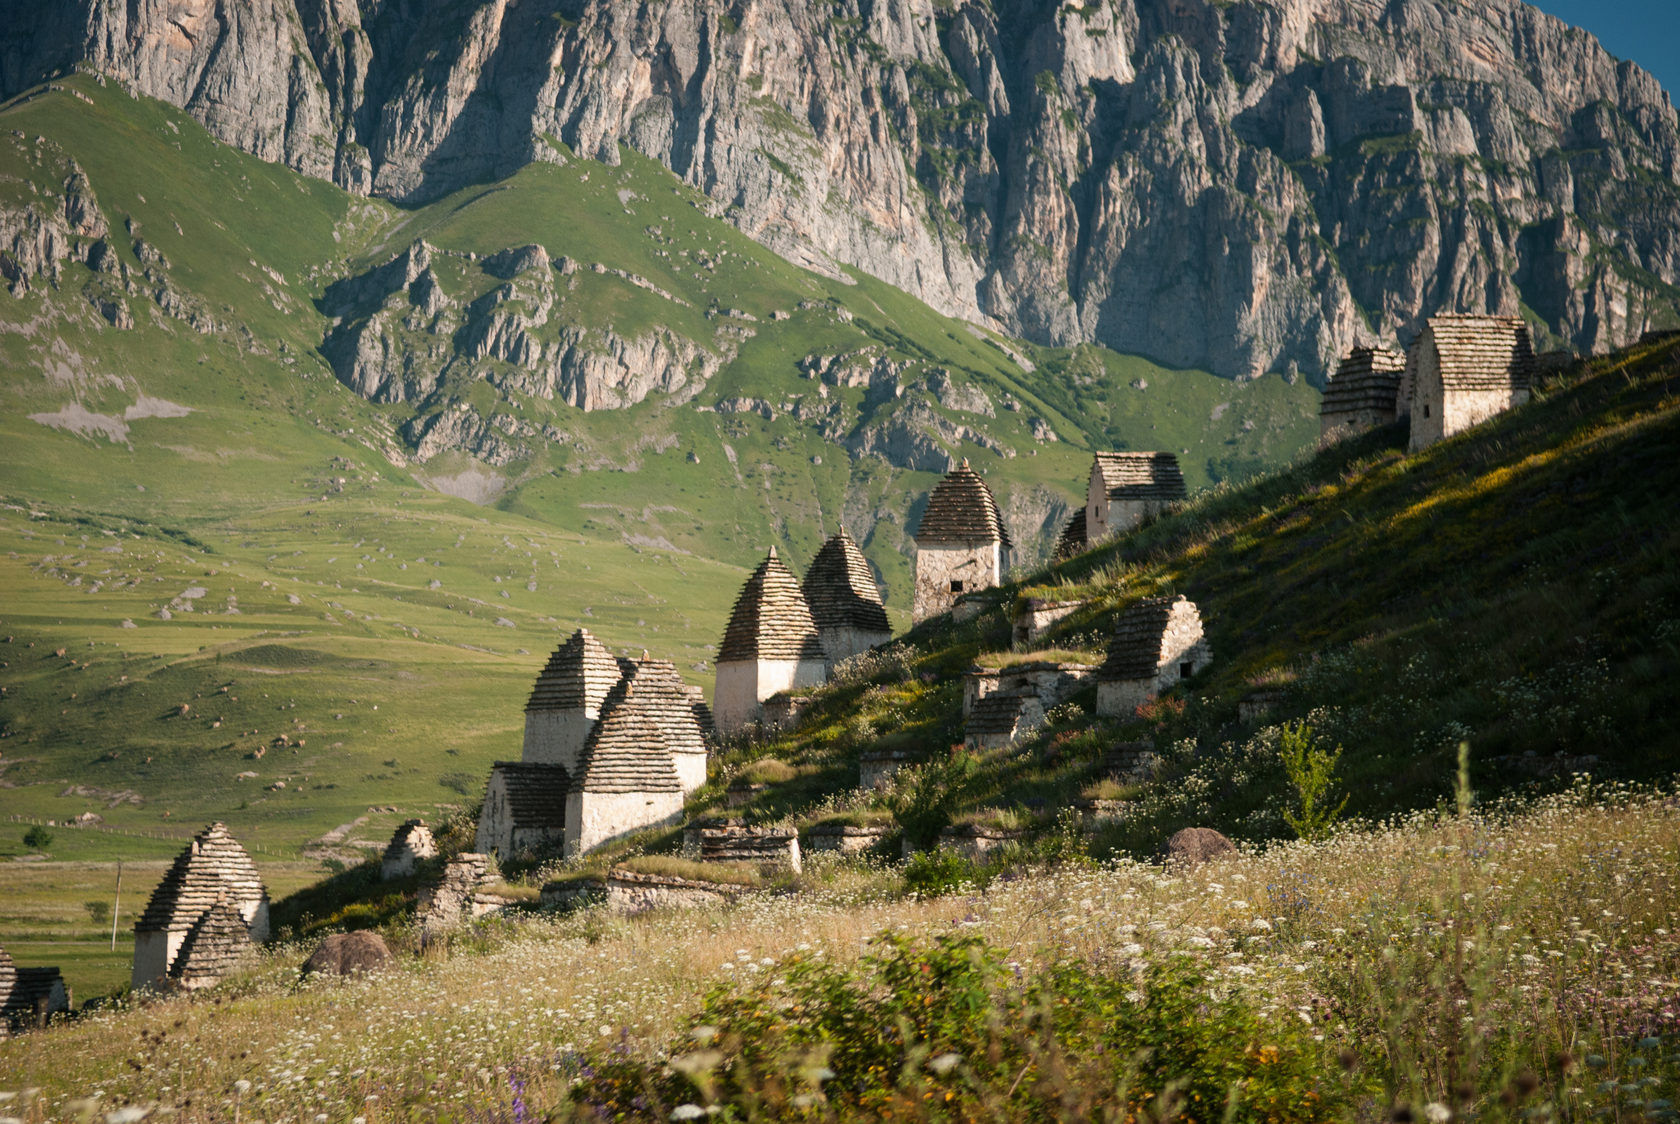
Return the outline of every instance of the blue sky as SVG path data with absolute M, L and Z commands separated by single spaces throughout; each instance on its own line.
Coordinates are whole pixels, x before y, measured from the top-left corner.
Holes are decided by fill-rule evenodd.
M 1595 34 L 1608 50 L 1619 58 L 1631 59 L 1653 73 L 1670 93 L 1680 95 L 1680 5 L 1673 0 L 1528 0 L 1541 9 Z

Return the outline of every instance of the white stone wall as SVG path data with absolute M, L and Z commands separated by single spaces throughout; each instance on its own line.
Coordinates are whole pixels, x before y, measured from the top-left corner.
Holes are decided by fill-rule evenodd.
M 185 941 L 186 931 L 146 931 L 136 933 L 131 985 L 136 990 L 158 986 L 166 978 L 169 967 Z
M 867 631 L 848 626 L 844 628 L 833 628 L 820 630 L 820 636 L 825 653 L 831 666 L 849 657 L 890 642 L 893 633 Z
M 489 780 L 476 831 L 474 849 L 475 853 L 511 855 L 513 851 L 511 812 L 508 806 L 504 781 L 498 772 L 493 771 Z
M 1440 440 L 1445 434 L 1443 427 L 1443 386 L 1440 374 L 1438 357 L 1429 337 L 1425 336 L 1416 345 L 1415 379 L 1411 388 L 1411 400 L 1409 451 L 1416 451 Z
M 860 760 L 859 770 L 860 774 L 860 788 L 871 789 L 882 787 L 884 783 L 909 763 L 906 757 L 895 756 L 891 757 Z
M 606 898 L 609 909 L 615 913 L 634 914 L 660 908 L 695 908 L 725 904 L 735 897 L 734 893 L 720 889 L 714 890 L 693 884 L 667 885 L 657 883 L 616 879 L 609 875 L 606 886 Z
M 1321 415 L 1321 434 L 1318 446 L 1322 450 L 1347 439 L 1391 423 L 1396 419 L 1393 412 L 1367 408 Z
M 575 774 L 584 747 L 598 717 L 598 708 L 527 712 L 522 753 L 522 761 L 530 763 L 551 763 L 563 765 L 570 774 Z
M 1107 535 L 1109 516 L 1109 501 L 1106 484 L 1097 464 L 1093 463 L 1088 479 L 1086 513 L 1087 523 L 1086 532 L 1088 545 L 1094 545 Z
M 261 943 L 267 940 L 270 934 L 269 907 L 267 900 L 257 900 L 239 904 L 238 911 L 247 924 L 252 942 Z
M 706 784 L 709 755 L 705 752 L 689 753 L 674 753 L 673 757 L 683 794 L 687 795 Z
M 1110 498 L 1106 482 L 1097 466 L 1093 465 L 1088 483 L 1086 512 L 1087 520 L 1087 543 L 1094 545 L 1136 527 L 1145 517 L 1165 511 L 1170 504 L 1162 501 L 1117 501 Z
M 828 682 L 827 662 L 811 660 L 721 661 L 717 666 L 717 676 L 712 707 L 714 720 L 721 735 L 727 736 L 761 720 L 763 713 L 762 702 L 779 692 L 818 686 Z
M 1154 696 L 1157 685 L 1155 679 L 1098 683 L 1097 712 L 1099 716 L 1130 716 L 1136 709 Z
M 918 546 L 912 619 L 918 622 L 948 611 L 959 597 L 980 590 L 995 588 L 1000 582 L 1005 560 L 1001 544 L 990 543 L 974 546 Z M 952 588 L 957 581 L 961 583 L 961 589 Z
M 1197 610 L 1188 600 L 1174 603 L 1162 641 L 1162 657 L 1153 678 L 1128 681 L 1098 683 L 1098 714 L 1104 716 L 1128 716 L 1139 706 L 1178 683 L 1199 673 L 1211 662 L 1211 650 L 1206 642 Z
M 853 854 L 869 849 L 891 834 L 892 829 L 885 827 L 869 827 L 832 825 L 820 825 L 807 831 L 805 839 L 806 850 L 813 852 L 836 852 L 844 854 Z
M 1202 626 L 1197 609 L 1189 601 L 1178 601 L 1173 605 L 1162 643 L 1162 654 L 1157 681 L 1157 691 L 1164 690 L 1204 669 L 1211 660 L 1211 653 L 1205 642 Z M 1189 674 L 1184 674 L 1185 664 L 1190 665 Z
M 136 932 L 131 984 L 136 989 L 155 985 L 166 978 L 169 970 L 184 944 L 188 930 Z M 260 899 L 235 903 L 237 911 L 248 927 L 252 941 L 259 943 L 267 940 L 270 932 L 268 901 Z
M 557 843 L 563 844 L 564 830 L 561 825 L 548 825 L 536 826 L 527 825 L 513 827 L 509 834 L 508 848 L 499 853 L 505 856 L 511 856 L 527 850 L 532 850 Z
M 1073 601 L 1049 603 L 1035 607 L 1023 607 L 1018 611 L 1012 635 L 1015 645 L 1025 648 L 1036 644 L 1050 628 L 1083 607 L 1084 602 Z
M 1529 400 L 1530 391 L 1497 390 L 1493 391 L 1455 391 L 1445 396 L 1443 408 L 1443 436 L 1450 436 Z
M 573 792 L 568 796 L 564 848 L 565 858 L 576 858 L 602 844 L 650 827 L 675 826 L 682 820 L 682 796 L 681 792 L 659 793 L 607 793 Z
M 1053 706 L 1077 691 L 1096 669 L 1085 665 L 1061 664 L 1035 666 L 1028 664 L 995 670 L 970 671 L 964 678 L 963 716 L 967 718 L 979 700 L 1001 690 L 1021 691 L 1031 689 L 1046 706 Z

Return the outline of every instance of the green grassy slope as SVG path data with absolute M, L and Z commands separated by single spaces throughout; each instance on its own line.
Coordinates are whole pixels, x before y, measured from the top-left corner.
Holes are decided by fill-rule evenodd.
M 782 402 L 817 390 L 794 367 L 810 351 L 868 346 L 939 365 L 1024 408 L 982 421 L 1017 457 L 966 446 L 1006 500 L 1018 493 L 1069 500 L 1083 487 L 1088 424 L 1104 410 L 1131 420 L 1101 437 L 1137 445 L 1159 428 L 1211 457 L 1240 435 L 1245 456 L 1285 459 L 1310 439 L 1312 391 L 1273 379 L 1239 386 L 1195 372 L 1148 371 L 1149 391 L 1130 390 L 1134 361 L 1107 356 L 1099 378 L 1084 369 L 1096 353 L 1044 353 L 1030 376 L 993 343 L 868 277 L 847 285 L 793 268 L 705 212 L 705 201 L 650 163 L 539 165 L 411 213 L 345 194 L 222 147 L 180 113 L 81 75 L 0 108 L 0 160 L 12 201 L 52 198 L 72 157 L 86 173 L 132 285 L 68 260 L 58 282 L 0 302 L 0 444 L 0 582 L 4 633 L 0 813 L 60 818 L 110 802 L 70 788 L 139 796 L 102 812 L 117 825 L 192 824 L 234 814 L 253 842 L 293 848 L 378 806 L 419 813 L 464 800 L 462 779 L 517 751 L 520 700 L 547 649 L 583 623 L 619 651 L 653 650 L 707 684 L 708 658 L 743 572 L 773 540 L 798 560 L 842 520 L 878 528 L 867 544 L 902 619 L 909 573 L 904 530 L 935 476 L 849 455 L 801 421 L 646 404 L 585 414 L 555 402 L 498 400 L 486 382 L 462 390 L 487 411 L 553 422 L 570 438 L 503 470 L 508 488 L 484 507 L 424 489 L 395 430 L 413 407 L 367 403 L 336 382 L 317 350 L 330 325 L 318 304 L 329 283 L 383 261 L 421 236 L 447 252 L 481 255 L 524 242 L 646 276 L 692 308 L 586 268 L 564 315 L 632 331 L 654 321 L 674 331 L 709 333 L 708 307 L 740 308 L 760 320 L 695 405 L 746 394 Z M 142 270 L 142 241 L 167 260 L 158 275 L 219 326 L 203 333 L 160 310 Z M 1262 423 L 1253 436 L 1192 425 L 1222 402 Z M 116 330 L 87 301 L 96 296 L 125 302 L 136 326 Z M 1049 418 L 1065 439 L 1040 446 L 1025 431 L 1031 416 Z M 478 466 L 454 454 L 424 467 L 427 476 Z M 367 843 L 389 826 L 378 818 L 351 834 Z M 856 407 L 864 390 L 833 388 Z
M 1680 766 L 1680 725 L 1667 701 L 1680 661 L 1680 527 L 1680 349 L 1670 343 L 1595 361 L 1540 386 L 1534 403 L 1410 457 L 1399 427 L 1371 434 L 1244 487 L 1209 493 L 1180 512 L 998 593 L 995 608 L 971 623 L 931 622 L 909 634 L 913 657 L 860 683 L 827 689 L 801 728 L 768 745 L 736 751 L 736 768 L 765 752 L 796 767 L 798 777 L 769 786 L 750 813 L 764 817 L 862 815 L 896 804 L 924 834 L 951 820 L 998 818 L 1044 828 L 1083 794 L 1134 800 L 1103 845 L 1148 855 L 1178 826 L 1205 825 L 1254 840 L 1290 834 L 1282 816 L 1293 800 L 1278 754 L 1283 723 L 1306 720 L 1324 748 L 1344 747 L 1335 795 L 1349 797 L 1347 814 L 1378 817 L 1452 798 L 1460 743 L 1469 744 L 1472 784 L 1482 792 L 1566 782 L 1570 773 L 1661 778 Z M 1099 652 L 1119 612 L 1142 596 L 1178 592 L 1198 603 L 1215 659 L 1212 668 L 1136 717 L 1094 720 L 1092 688 L 1024 748 L 976 755 L 947 753 L 962 737 L 960 674 L 980 655 L 1009 649 L 1011 606 L 1023 595 L 1087 599 L 1087 607 L 1049 633 L 1041 646 Z M 902 748 L 929 765 L 896 795 L 831 794 L 855 782 L 857 754 L 873 748 Z M 1100 785 L 1105 751 L 1127 740 L 1148 742 L 1159 762 L 1141 785 Z M 1243 721 L 1238 702 L 1258 687 L 1281 692 L 1272 712 Z
M 187 116 L 81 74 L 0 107 L 0 207 L 58 207 L 73 159 L 88 179 L 119 269 L 99 274 L 82 264 L 90 239 L 25 294 L 0 299 L 0 857 L 25 858 L 24 822 L 100 814 L 105 831 L 59 828 L 44 860 L 10 864 L 0 938 L 32 962 L 63 959 L 84 998 L 120 979 L 127 951 L 100 951 L 73 887 L 109 881 L 116 860 L 158 862 L 208 819 L 227 819 L 284 893 L 325 860 L 368 854 L 406 815 L 437 817 L 475 801 L 491 761 L 518 754 L 522 699 L 549 649 L 581 624 L 622 654 L 651 650 L 709 689 L 710 657 L 737 588 L 768 544 L 805 559 L 842 520 L 865 538 L 897 621 L 908 617 L 909 527 L 936 476 L 849 453 L 789 411 L 823 393 L 796 368 L 805 355 L 871 349 L 1020 405 L 987 418 L 933 406 L 951 424 L 972 424 L 1016 456 L 958 442 L 1024 520 L 1040 519 L 1081 494 L 1092 444 L 1180 449 L 1192 484 L 1292 457 L 1313 439 L 1315 392 L 1275 377 L 1244 385 L 1103 353 L 1042 351 L 977 332 L 864 275 L 839 282 L 791 267 L 710 214 L 705 199 L 631 152 L 615 169 L 581 160 L 536 166 L 413 212 L 349 195 L 216 144 Z M 496 469 L 451 452 L 418 466 L 398 430 L 418 407 L 369 403 L 339 384 L 320 349 L 332 326 L 320 305 L 329 285 L 377 266 L 422 237 L 438 248 L 454 296 L 469 301 L 495 284 L 475 263 L 498 250 L 534 241 L 582 263 L 556 321 L 590 330 L 668 330 L 714 346 L 723 322 L 753 330 L 692 405 L 674 408 L 657 395 L 631 410 L 590 412 L 501 392 L 483 379 L 457 378 L 443 389 L 491 419 L 556 427 L 566 438 Z M 493 483 L 477 506 L 434 489 L 459 472 Z M 854 421 L 879 408 L 861 388 L 825 388 Z M 736 396 L 772 402 L 775 418 L 710 409 Z M 588 267 L 596 262 L 649 279 L 678 302 Z M 120 304 L 135 326 L 114 328 L 91 302 Z M 1035 441 L 1032 418 L 1045 418 L 1061 440 Z M 757 323 L 705 315 L 710 309 L 748 311 Z

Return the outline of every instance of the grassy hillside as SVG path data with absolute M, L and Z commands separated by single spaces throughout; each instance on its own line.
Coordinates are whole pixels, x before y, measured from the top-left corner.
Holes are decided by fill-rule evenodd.
M 1181 449 L 1192 484 L 1289 460 L 1313 439 L 1316 392 L 1274 377 L 1243 385 L 1098 351 L 1048 352 L 972 330 L 865 276 L 836 281 L 791 267 L 707 212 L 707 201 L 644 159 L 540 165 L 412 212 L 346 194 L 219 145 L 187 116 L 84 74 L 0 105 L 0 209 L 60 209 L 74 165 L 85 175 L 111 253 L 105 273 L 85 265 L 93 236 L 71 237 L 72 255 L 0 305 L 0 854 L 23 855 L 21 817 L 61 820 L 94 811 L 112 832 L 58 832 L 49 860 L 153 860 L 210 818 L 225 818 L 264 862 L 366 854 L 406 815 L 437 816 L 475 799 L 491 761 L 517 754 L 522 700 L 546 654 L 564 633 L 586 624 L 621 654 L 651 650 L 709 689 L 711 655 L 738 584 L 772 541 L 799 563 L 844 519 L 876 564 L 896 620 L 908 617 L 909 528 L 937 476 L 848 452 L 792 411 L 819 391 L 795 366 L 808 353 L 869 349 L 919 371 L 939 367 L 998 406 L 992 418 L 931 405 L 937 416 L 984 431 L 991 448 L 959 440 L 948 451 L 976 459 L 1021 526 L 1044 529 L 1081 493 L 1091 444 Z M 420 406 L 370 403 L 340 384 L 320 351 L 333 323 L 321 308 L 329 286 L 380 265 L 422 237 L 450 258 L 455 296 L 468 301 L 490 286 L 484 256 L 534 240 L 583 264 L 561 310 L 569 324 L 631 333 L 653 325 L 715 344 L 719 309 L 752 313 L 751 335 L 690 405 L 654 397 L 630 410 L 589 412 L 496 389 L 496 363 L 444 390 L 492 420 L 554 427 L 565 436 L 500 467 L 451 451 L 420 465 L 398 430 Z M 52 900 L 65 869 L 53 861 L 20 865 L 10 901 Z M 855 422 L 928 396 L 868 404 L 864 388 L 824 387 Z M 776 414 L 714 412 L 719 401 L 763 399 Z M 109 966 L 73 979 L 84 995 L 117 972 Z M 591 263 L 637 275 L 678 299 L 665 299 Z M 0 916 L 0 941 L 42 929 Z M 1041 416 L 1060 439 L 1034 439 L 1029 422 Z M 116 328 L 101 303 L 133 321 Z
M 1665 699 L 1680 664 L 1680 519 L 1672 499 L 1680 485 L 1680 353 L 1671 343 L 1594 361 L 1539 386 L 1534 403 L 1411 457 L 1399 429 L 1371 434 L 1244 487 L 1211 492 L 1140 531 L 998 592 L 993 610 L 964 625 L 933 621 L 906 636 L 907 651 L 822 694 L 799 730 L 736 753 L 737 767 L 767 753 L 797 774 L 765 789 L 754 810 L 764 818 L 866 817 L 895 809 L 907 833 L 926 844 L 946 822 L 987 821 L 1037 830 L 1054 847 L 1056 818 L 1082 796 L 1129 799 L 1126 812 L 1097 846 L 1148 856 L 1179 826 L 1210 826 L 1253 841 L 1291 834 L 1283 815 L 1298 808 L 1279 756 L 1285 725 L 1306 722 L 1318 749 L 1342 748 L 1332 800 L 1347 796 L 1346 814 L 1376 818 L 1452 799 L 1461 745 L 1468 745 L 1470 777 L 1483 792 L 1562 784 L 1576 771 L 1631 777 L 1665 777 L 1680 764 L 1680 726 Z M 1096 720 L 1090 687 L 1028 744 L 1008 752 L 947 752 L 962 739 L 960 675 L 976 660 L 1032 658 L 1009 650 L 1012 604 L 1023 595 L 1083 599 L 1088 605 L 1045 637 L 1041 647 L 1099 658 L 1118 613 L 1143 596 L 1180 592 L 1198 604 L 1215 659 L 1212 668 L 1132 717 Z M 925 764 L 888 793 L 842 792 L 855 781 L 858 754 L 876 748 L 903 749 Z M 1122 742 L 1144 742 L 1158 757 L 1151 773 L 1129 788 L 1101 779 L 1107 749 Z M 1244 721 L 1238 703 L 1257 688 L 1278 692 L 1270 712 Z
M 1153 1119 L 1241 1121 L 1366 1121 L 1377 1117 L 1667 1121 L 1680 1077 L 1673 1008 L 1680 957 L 1680 829 L 1669 794 L 1586 787 L 1530 807 L 1422 817 L 1312 845 L 1287 844 L 1187 872 L 1128 862 L 1023 868 L 1013 880 L 942 896 L 908 893 L 878 866 L 816 858 L 795 889 L 724 907 L 613 918 L 600 910 L 491 919 L 411 955 L 412 933 L 393 935 L 402 954 L 393 971 L 352 981 L 297 976 L 306 946 L 284 945 L 212 992 L 116 1008 L 0 1044 L 0 1092 L 37 1089 L 24 1117 L 75 1120 L 94 1096 L 100 1111 L 161 1106 L 184 1122 L 255 1118 L 682 1120 L 715 1104 L 737 1120 Z

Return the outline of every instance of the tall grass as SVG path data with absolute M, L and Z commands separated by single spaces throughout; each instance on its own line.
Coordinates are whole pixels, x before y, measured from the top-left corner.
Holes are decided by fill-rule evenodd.
M 1285 842 L 1178 875 L 1132 861 L 1066 866 L 1027 878 L 1003 876 L 985 890 L 930 899 L 897 894 L 876 866 L 811 856 L 801 891 L 752 897 L 730 908 L 622 919 L 597 911 L 479 925 L 437 960 L 406 960 L 390 974 L 345 982 L 297 978 L 306 947 L 275 949 L 257 969 L 211 993 L 119 1007 L 0 1045 L 0 1089 L 42 1086 L 41 1118 L 66 1116 L 69 1100 L 98 1092 L 105 1110 L 124 1103 L 171 1105 L 185 1121 L 227 1119 L 236 1081 L 251 1081 L 243 1111 L 258 1119 L 506 1118 L 516 1109 L 569 1112 L 574 1078 L 611 1060 L 650 1063 L 693 1048 L 689 1032 L 709 993 L 738 979 L 776 999 L 794 961 L 823 960 L 867 989 L 877 967 L 851 967 L 888 932 L 926 950 L 940 934 L 974 934 L 1034 994 L 1054 997 L 1056 973 L 1073 967 L 1095 979 L 1183 968 L 1213 1002 L 1237 1001 L 1263 1027 L 1273 1027 L 1311 1062 L 1310 1082 L 1359 1094 L 1336 1111 L 1347 1119 L 1376 1120 L 1398 1106 L 1418 1120 L 1433 1110 L 1500 1120 L 1546 1104 L 1555 1120 L 1660 1118 L 1674 1095 L 1680 1017 L 1680 805 L 1671 793 L 1586 785 L 1530 805 L 1487 804 L 1350 828 L 1321 843 Z M 920 1083 L 933 1043 L 917 1037 L 900 1056 Z M 1044 1052 L 1022 1055 L 1017 1066 L 1051 1064 Z M 1050 1079 L 1040 1067 L 1022 1083 Z

